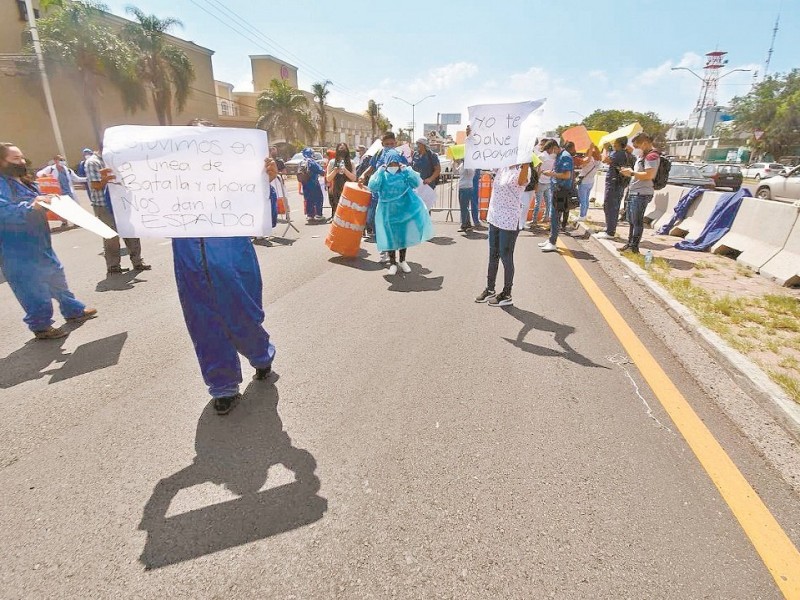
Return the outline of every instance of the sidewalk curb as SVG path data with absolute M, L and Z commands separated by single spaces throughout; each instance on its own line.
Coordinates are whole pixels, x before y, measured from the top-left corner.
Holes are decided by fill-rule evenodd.
M 630 271 L 637 281 L 641 283 L 672 312 L 673 317 L 677 319 L 690 334 L 699 339 L 720 360 L 746 379 L 753 388 L 777 407 L 793 429 L 795 436 L 800 435 L 800 405 L 787 396 L 779 386 L 773 382 L 765 372 L 751 360 L 730 346 L 718 335 L 700 323 L 690 310 L 675 299 L 660 285 L 650 278 L 649 274 L 637 265 L 620 254 L 611 242 L 594 238 L 591 231 L 583 223 L 579 223 L 580 229 L 589 235 L 590 240 L 600 245 Z

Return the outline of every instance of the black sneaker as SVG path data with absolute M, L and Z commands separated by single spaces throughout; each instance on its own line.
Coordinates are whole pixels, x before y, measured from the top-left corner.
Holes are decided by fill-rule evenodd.
M 120 266 L 112 266 L 107 269 L 107 274 L 109 275 L 120 274 L 128 272 L 131 269 L 127 268 L 124 268 Z
M 465 225 L 462 224 L 457 231 L 458 232 L 466 232 L 469 228 L 469 226 Z
M 241 398 L 241 394 L 237 394 L 233 396 L 216 398 L 214 400 L 214 408 L 218 415 L 226 415 L 232 410 Z
M 631 245 L 628 242 L 617 250 L 621 253 L 625 252 L 631 249 Z
M 268 378 L 272 371 L 271 365 L 263 368 L 256 368 L 254 378 L 256 380 L 264 380 Z
M 490 298 L 494 298 L 496 296 L 496 292 L 487 288 L 475 299 L 475 303 L 483 303 L 487 302 Z
M 494 307 L 501 307 L 511 305 L 513 304 L 513 300 L 510 293 L 502 292 L 496 296 L 488 301 L 488 305 Z

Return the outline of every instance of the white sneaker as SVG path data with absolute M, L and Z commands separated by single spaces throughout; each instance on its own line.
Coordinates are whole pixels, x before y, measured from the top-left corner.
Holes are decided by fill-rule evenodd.
M 403 261 L 399 263 L 399 265 L 400 269 L 405 273 L 409 273 L 411 272 L 411 268 L 406 261 Z
M 558 249 L 556 245 L 552 244 L 548 242 L 541 246 L 541 250 L 544 252 L 556 252 Z
M 538 244 L 537 243 L 538 247 L 542 248 L 549 244 L 549 239 L 548 241 L 540 242 Z
M 389 257 L 387 252 L 381 252 L 380 255 L 380 262 L 381 262 L 385 263 L 389 261 Z
M 396 275 L 398 271 L 398 265 L 396 264 L 392 264 L 389 266 L 388 273 L 391 277 L 392 276 Z
M 613 239 L 613 237 L 609 235 L 604 231 L 600 231 L 602 232 L 595 233 L 593 237 L 597 239 L 605 240 L 609 239 Z

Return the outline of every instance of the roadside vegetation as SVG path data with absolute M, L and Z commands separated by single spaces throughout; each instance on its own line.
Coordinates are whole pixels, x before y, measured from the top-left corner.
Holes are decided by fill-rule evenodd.
M 655 258 L 648 272 L 652 278 L 692 311 L 703 325 L 716 333 L 734 348 L 746 355 L 759 365 L 791 398 L 800 404 L 800 298 L 790 294 L 773 293 L 737 296 L 711 291 L 705 286 L 701 287 L 693 279 L 705 280 L 706 276 L 713 274 L 718 276 L 721 269 L 719 263 L 703 260 L 696 261 L 690 273 L 677 272 L 666 258 Z M 733 263 L 725 275 L 735 280 L 747 279 L 755 275 L 752 271 L 737 263 Z M 625 257 L 644 268 L 644 256 L 625 253 Z

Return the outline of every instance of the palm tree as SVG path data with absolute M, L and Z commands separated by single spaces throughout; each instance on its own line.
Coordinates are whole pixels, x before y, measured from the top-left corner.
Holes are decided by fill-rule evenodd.
M 142 84 L 150 87 L 151 96 L 158 120 L 161 125 L 172 124 L 173 103 L 178 112 L 182 112 L 192 89 L 191 85 L 195 78 L 194 67 L 185 52 L 168 41 L 166 33 L 175 26 L 182 26 L 181 21 L 173 18 L 161 19 L 154 15 L 147 15 L 135 6 L 128 6 L 125 11 L 137 20 L 124 28 L 124 36 L 136 50 L 136 67 L 138 76 Z
M 44 54 L 49 61 L 67 64 L 77 70 L 82 88 L 82 96 L 93 130 L 96 143 L 100 145 L 103 129 L 99 98 L 102 94 L 102 82 L 106 78 L 119 89 L 124 108 L 130 112 L 146 108 L 147 104 L 145 91 L 137 79 L 131 49 L 101 18 L 101 12 L 106 6 L 92 2 L 71 2 L 50 0 L 43 8 L 52 9 L 37 24 Z
M 287 142 L 294 142 L 300 140 L 302 134 L 306 138 L 314 138 L 315 128 L 308 111 L 308 100 L 300 91 L 292 87 L 285 82 L 274 79 L 270 82 L 270 87 L 260 95 L 256 102 L 256 106 L 260 115 L 255 126 L 270 131 L 276 134 L 281 133 Z
M 377 121 L 377 125 L 381 132 L 391 131 L 392 127 L 392 123 L 382 114 L 379 114 Z
M 371 98 L 368 102 L 368 107 L 366 113 L 366 115 L 370 120 L 373 141 L 377 137 L 378 121 L 380 114 L 379 105 L 373 100 Z
M 321 146 L 325 146 L 326 144 L 325 136 L 327 131 L 326 126 L 327 126 L 326 99 L 330 92 L 328 86 L 332 83 L 329 79 L 321 83 L 319 82 L 312 84 L 312 91 L 314 99 L 317 102 L 316 107 L 319 117 L 319 142 Z

